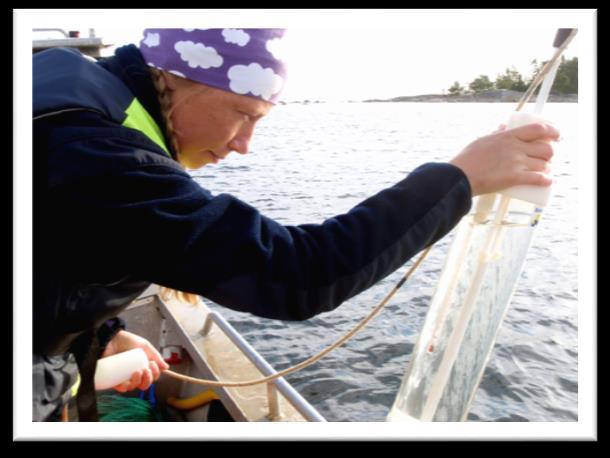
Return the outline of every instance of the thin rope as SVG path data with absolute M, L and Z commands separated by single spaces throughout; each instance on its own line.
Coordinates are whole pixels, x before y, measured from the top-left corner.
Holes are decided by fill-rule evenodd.
M 204 380 L 184 375 L 168 370 L 162 373 L 177 379 L 197 384 L 215 387 L 241 387 L 254 385 L 269 382 L 278 378 L 300 370 L 313 364 L 350 339 L 373 319 L 390 300 L 418 267 L 428 254 L 432 247 L 432 245 L 424 250 L 419 258 L 380 303 L 358 324 L 350 331 L 326 349 L 294 366 L 263 378 L 253 380 L 237 382 Z

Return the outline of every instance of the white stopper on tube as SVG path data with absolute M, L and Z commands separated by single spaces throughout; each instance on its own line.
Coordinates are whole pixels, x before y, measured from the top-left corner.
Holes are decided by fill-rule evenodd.
M 130 379 L 133 373 L 141 370 L 149 366 L 148 358 L 142 349 L 137 348 L 98 360 L 94 380 L 95 390 L 103 390 L 111 388 L 124 382 Z

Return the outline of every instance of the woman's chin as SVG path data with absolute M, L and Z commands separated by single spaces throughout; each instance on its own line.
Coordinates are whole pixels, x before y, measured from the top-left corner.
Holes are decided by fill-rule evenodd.
M 203 151 L 185 158 L 183 154 L 180 160 L 181 165 L 186 168 L 192 170 L 196 170 L 210 164 L 216 164 L 219 162 L 219 158 L 209 151 Z

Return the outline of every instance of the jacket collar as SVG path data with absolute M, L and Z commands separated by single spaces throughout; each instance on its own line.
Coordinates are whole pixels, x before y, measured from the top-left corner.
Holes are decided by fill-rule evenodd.
M 114 56 L 99 60 L 98 64 L 122 80 L 136 98 L 137 98 L 161 129 L 164 137 L 165 143 L 171 151 L 172 156 L 176 158 L 176 153 L 173 149 L 172 143 L 167 137 L 165 125 L 165 121 L 162 115 L 156 89 L 153 83 L 149 67 L 145 62 L 138 48 L 135 45 L 131 44 L 116 49 Z

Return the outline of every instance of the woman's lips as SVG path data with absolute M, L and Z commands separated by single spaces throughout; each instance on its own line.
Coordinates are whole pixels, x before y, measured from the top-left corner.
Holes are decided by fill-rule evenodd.
M 220 160 L 225 159 L 222 157 L 217 155 L 213 152 L 209 150 L 208 150 L 214 162 L 214 163 L 218 163 Z

